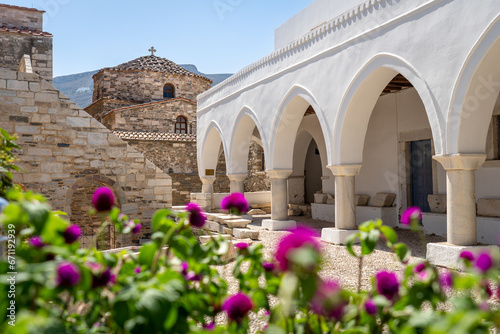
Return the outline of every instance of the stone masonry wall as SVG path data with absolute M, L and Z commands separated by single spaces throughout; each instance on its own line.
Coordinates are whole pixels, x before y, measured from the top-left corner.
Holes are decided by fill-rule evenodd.
M 40 31 L 43 30 L 43 11 L 41 11 L 31 8 L 18 7 L 0 4 L 0 23 L 9 27 L 15 27 L 23 29 L 38 30 Z
M 181 97 L 195 102 L 197 96 L 211 87 L 211 83 L 207 80 L 202 78 L 173 74 L 149 71 L 145 71 L 107 70 L 105 69 L 94 75 L 94 99 L 98 96 L 105 98 L 121 99 L 140 102 L 149 102 L 159 100 L 163 100 L 163 89 L 166 83 L 174 85 L 175 89 L 175 97 Z
M 98 121 L 103 122 L 102 119 L 103 115 L 107 112 L 115 109 L 129 106 L 139 104 L 133 102 L 124 100 L 104 99 L 100 99 L 85 108 L 85 111 L 98 120 Z M 107 121 L 109 122 L 109 118 Z
M 27 34 L 4 32 L 0 32 L 0 68 L 7 68 L 16 71 L 22 58 L 26 54 L 31 56 L 31 62 L 34 74 L 37 73 L 49 82 L 52 82 L 52 37 L 47 37 L 35 36 Z
M 183 116 L 187 119 L 188 125 L 188 134 L 196 134 L 196 102 L 179 98 L 174 99 L 127 107 L 116 110 L 109 113 L 102 119 L 102 123 L 112 130 L 121 131 L 138 131 L 175 133 L 175 124 L 178 116 Z M 195 133 L 189 133 L 190 128 Z
M 65 210 L 71 217 L 71 204 L 74 199 L 73 195 L 83 188 L 93 189 L 84 185 L 92 182 L 106 185 L 113 189 L 117 195 L 122 211 L 132 218 L 139 218 L 145 223 L 143 233 L 134 238 L 134 242 L 150 233 L 150 218 L 157 209 L 172 206 L 172 179 L 151 162 L 111 132 L 38 75 L 13 71 L 0 68 L 0 126 L 10 133 L 16 133 L 19 137 L 18 142 L 22 149 L 19 153 L 19 165 L 28 172 L 15 174 L 15 181 L 23 184 L 28 188 L 45 195 L 50 201 L 55 210 Z M 74 221 L 80 225 L 84 222 Z

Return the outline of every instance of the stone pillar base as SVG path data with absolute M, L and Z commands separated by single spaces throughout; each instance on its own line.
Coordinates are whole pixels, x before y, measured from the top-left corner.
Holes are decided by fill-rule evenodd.
M 348 230 L 333 228 L 323 228 L 322 231 L 321 235 L 321 239 L 326 242 L 338 245 L 345 245 L 346 239 L 351 235 L 360 231 L 356 230 Z M 356 243 L 360 243 L 358 239 Z
M 278 231 L 285 230 L 296 227 L 297 225 L 295 221 L 291 220 L 283 221 L 285 220 L 279 220 L 267 219 L 262 221 L 262 227 L 271 231 Z
M 442 243 L 427 243 L 427 259 L 431 264 L 439 266 L 446 267 L 452 269 L 462 269 L 461 261 L 459 257 L 462 251 L 466 250 L 470 251 L 475 254 L 476 254 L 483 250 L 488 250 L 492 254 L 495 252 L 499 252 L 498 246 L 458 246 L 444 242 Z

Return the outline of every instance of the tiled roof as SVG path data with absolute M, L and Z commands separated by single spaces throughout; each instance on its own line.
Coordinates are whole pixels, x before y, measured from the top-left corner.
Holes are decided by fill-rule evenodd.
M 168 133 L 140 132 L 118 131 L 114 131 L 115 135 L 124 140 L 134 140 L 157 141 L 185 142 L 196 142 L 196 135 L 184 134 Z
M 119 112 L 125 110 L 140 108 L 142 108 L 158 104 L 170 104 L 174 102 L 179 101 L 190 103 L 196 105 L 196 102 L 185 98 L 180 97 L 176 97 L 178 98 L 175 98 L 163 100 L 151 102 L 135 104 L 133 105 L 125 106 L 110 110 L 103 114 L 103 117 L 115 112 Z M 116 98 L 104 98 L 104 100 L 112 101 L 115 100 L 124 100 L 126 99 Z M 127 101 L 131 101 L 135 102 L 137 101 L 129 100 Z
M 0 27 L 0 31 L 18 33 L 27 34 L 37 36 L 49 37 L 53 37 L 53 35 L 47 32 L 45 32 L 38 30 L 23 29 L 15 27 L 10 27 L 10 28 L 4 25 Z
M 45 11 L 36 9 L 34 8 L 23 7 L 10 5 L 6 4 L 0 4 L 0 7 L 7 8 L 22 10 L 33 11 L 38 12 L 45 13 Z
M 150 71 L 166 73 L 189 76 L 194 77 L 201 78 L 206 80 L 212 82 L 211 80 L 203 76 L 194 73 L 187 70 L 168 59 L 159 57 L 152 55 L 147 55 L 149 56 L 144 56 L 111 68 L 105 68 L 102 70 L 115 70 L 117 71 L 122 70 L 139 71 L 146 70 Z

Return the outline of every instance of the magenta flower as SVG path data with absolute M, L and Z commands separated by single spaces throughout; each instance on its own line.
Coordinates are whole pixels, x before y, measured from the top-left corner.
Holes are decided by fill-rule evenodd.
M 339 320 L 342 318 L 344 311 L 344 307 L 347 303 L 342 296 L 340 287 L 338 283 L 334 281 L 321 281 L 318 285 L 317 289 L 311 301 L 311 309 L 314 313 L 325 316 L 326 318 Z
M 319 254 L 320 248 L 320 244 L 316 241 L 315 237 L 319 237 L 316 231 L 306 227 L 300 226 L 294 229 L 290 230 L 291 233 L 283 237 L 280 241 L 277 248 L 276 253 L 276 260 L 280 268 L 284 271 L 289 270 L 289 261 L 288 257 L 292 251 L 302 247 L 313 247 Z
M 105 270 L 99 273 L 93 273 L 92 278 L 92 288 L 95 288 L 104 287 L 109 284 L 107 283 L 112 283 L 113 276 L 109 268 L 106 268 Z
M 474 254 L 472 252 L 465 250 L 463 251 L 462 251 L 459 257 L 469 262 L 473 262 L 475 258 Z
M 493 261 L 489 253 L 487 252 L 483 252 L 481 253 L 480 253 L 476 261 L 475 266 L 477 268 L 483 273 L 487 272 L 493 265 Z
M 392 272 L 382 271 L 376 274 L 376 280 L 377 288 L 379 293 L 384 296 L 388 299 L 391 300 L 398 294 L 399 290 L 399 284 L 398 279 L 396 274 Z
M 240 292 L 228 298 L 224 303 L 221 310 L 226 311 L 230 320 L 235 321 L 239 324 L 245 318 L 248 313 L 253 307 L 253 303 L 251 299 L 246 295 Z
M 201 208 L 197 203 L 191 203 L 193 202 L 189 203 L 188 203 L 186 207 L 186 211 L 190 213 L 189 217 L 189 221 L 192 227 L 193 226 L 199 228 L 203 227 L 207 219 Z
M 134 269 L 134 273 L 137 274 L 141 273 L 142 270 L 140 266 L 139 266 Z
M 453 284 L 453 275 L 450 271 L 446 271 L 439 275 L 439 279 L 440 285 L 443 289 L 452 288 Z
M 422 218 L 422 212 L 420 208 L 418 207 L 410 207 L 405 210 L 401 217 L 401 223 L 404 225 L 410 225 L 412 221 L 420 221 Z
M 42 248 L 47 245 L 42 241 L 42 240 L 41 236 L 35 236 L 29 239 L 29 245 L 35 248 L 39 248 L 38 249 Z
M 201 281 L 202 280 L 202 276 L 193 272 L 189 272 L 186 276 L 185 274 L 186 279 L 190 281 L 197 282 Z
M 70 262 L 61 262 L 57 267 L 57 284 L 59 287 L 68 288 L 72 287 L 76 285 L 80 282 L 81 277 L 80 270 L 78 266 Z
M 426 264 L 425 262 L 421 262 L 423 263 L 419 263 L 416 267 L 415 265 L 414 271 L 415 273 L 419 273 L 423 272 L 426 268 Z
M 249 246 L 248 243 L 244 242 L 240 242 L 240 243 L 235 244 L 235 247 L 242 251 L 248 249 Z
M 63 236 L 67 244 L 71 244 L 78 240 L 82 234 L 80 227 L 77 225 L 71 225 L 63 232 Z
M 233 193 L 225 197 L 221 202 L 221 207 L 223 210 L 227 210 L 231 212 L 232 213 L 239 214 L 247 212 L 249 208 L 249 205 L 246 199 L 242 193 Z
M 181 266 L 182 272 L 182 273 L 185 277 L 187 275 L 189 266 L 187 262 L 182 262 Z
M 136 234 L 140 233 L 141 229 L 141 227 L 142 227 L 140 223 L 136 224 L 132 229 L 132 234 Z
M 106 212 L 111 210 L 114 205 L 114 196 L 113 192 L 110 188 L 104 187 L 99 187 L 94 193 L 92 199 L 92 204 L 96 211 L 101 212 Z
M 203 327 L 203 329 L 205 329 L 209 331 L 213 331 L 215 328 L 215 323 L 211 322 L 213 323 L 204 324 Z
M 376 304 L 374 303 L 372 299 L 370 299 L 366 301 L 364 306 L 366 311 L 369 315 L 376 315 L 378 311 Z
M 271 262 L 264 262 L 263 265 L 263 267 L 266 272 L 270 272 L 274 271 L 275 267 L 275 264 Z

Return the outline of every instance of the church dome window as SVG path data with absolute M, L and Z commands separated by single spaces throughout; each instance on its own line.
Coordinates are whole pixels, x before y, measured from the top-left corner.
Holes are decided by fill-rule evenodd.
M 163 95 L 164 99 L 170 99 L 175 97 L 175 89 L 173 85 L 171 84 L 166 84 L 163 89 Z

